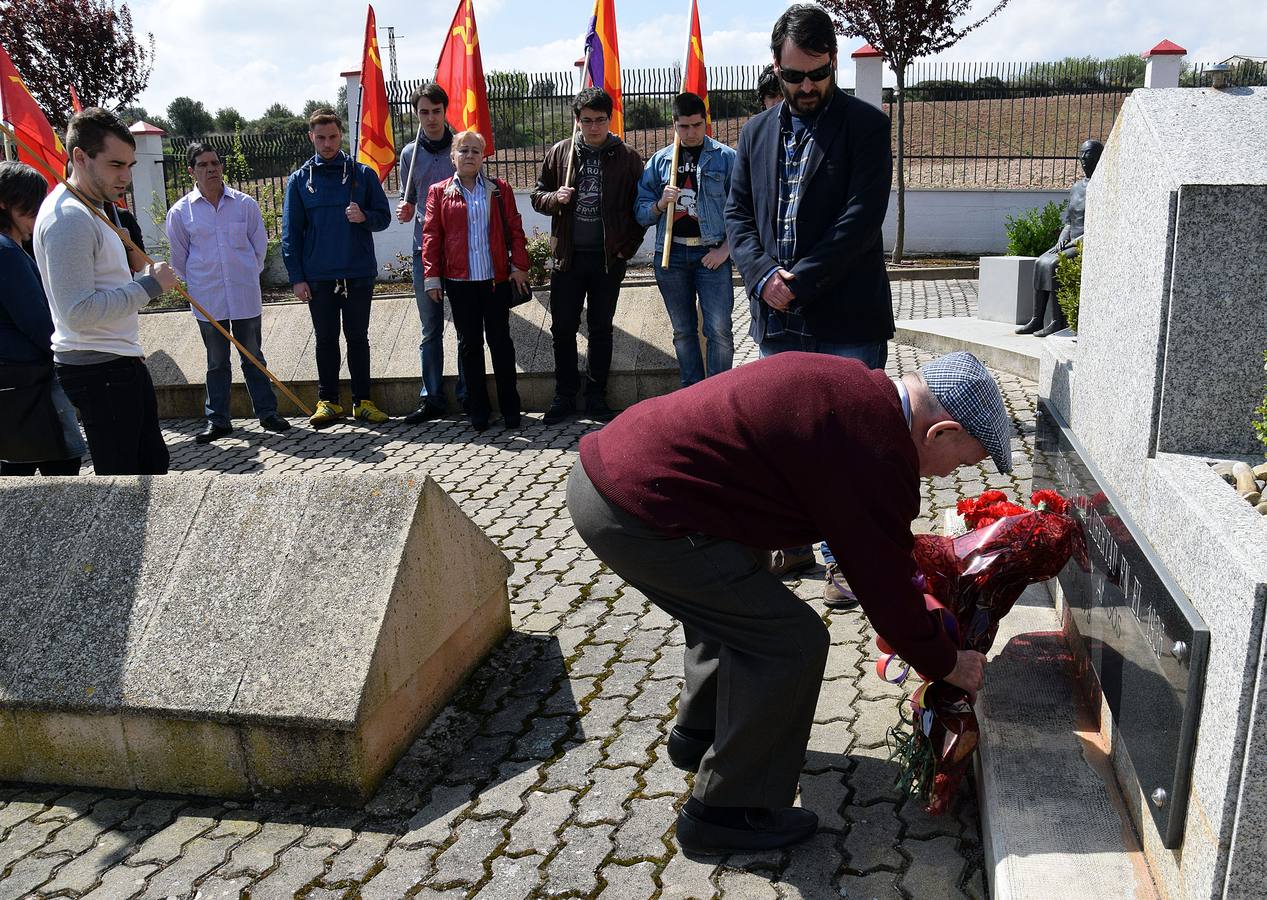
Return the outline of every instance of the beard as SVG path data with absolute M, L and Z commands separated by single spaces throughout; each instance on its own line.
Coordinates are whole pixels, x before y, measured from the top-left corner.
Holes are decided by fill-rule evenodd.
M 820 111 L 834 85 L 834 77 L 821 84 L 813 83 L 813 93 L 807 93 L 800 90 L 801 84 L 795 89 L 790 89 L 786 83 L 781 84 L 784 98 L 792 112 L 798 114 L 813 114 Z

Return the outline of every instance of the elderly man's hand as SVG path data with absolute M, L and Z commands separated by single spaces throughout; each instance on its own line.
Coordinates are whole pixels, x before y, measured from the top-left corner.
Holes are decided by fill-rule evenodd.
M 984 655 L 975 651 L 958 651 L 955 667 L 950 674 L 946 676 L 945 681 L 967 691 L 974 702 L 977 693 L 982 687 L 984 683 L 984 670 L 986 659 Z
M 768 278 L 762 288 L 761 295 L 762 300 L 774 309 L 785 311 L 795 301 L 795 295 L 790 286 L 791 281 L 795 278 L 794 274 L 780 267 Z

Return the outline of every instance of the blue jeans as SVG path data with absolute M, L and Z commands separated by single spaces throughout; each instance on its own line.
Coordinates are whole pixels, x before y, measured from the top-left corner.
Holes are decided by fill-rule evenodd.
M 844 343 L 821 341 L 814 338 L 786 334 L 773 338 L 768 338 L 759 345 L 759 358 L 765 358 L 783 352 L 797 350 L 822 353 L 839 357 L 857 359 L 865 363 L 872 369 L 883 369 L 887 362 L 887 341 L 852 343 Z M 825 542 L 821 546 L 825 565 L 833 565 L 835 561 L 834 554 Z M 793 548 L 790 552 L 810 550 L 809 547 Z
M 661 255 L 656 253 L 654 273 L 673 328 L 673 340 L 683 388 L 732 367 L 734 351 L 732 316 L 734 293 L 732 285 L 732 264 L 729 259 L 716 269 L 710 270 L 701 263 L 709 248 L 672 245 L 668 270 L 660 266 Z M 703 316 L 703 330 L 707 348 L 707 368 L 700 349 L 696 303 L 697 295 Z
M 228 427 L 230 423 L 231 361 L 231 343 L 211 323 L 198 320 L 198 325 L 207 353 L 205 416 L 212 424 Z M 277 401 L 270 381 L 259 368 L 238 355 L 244 378 L 256 417 L 263 419 L 277 412 Z M 263 365 L 268 365 L 261 351 L 261 316 L 246 319 L 222 320 L 218 323 L 229 331 Z
M 443 409 L 447 407 L 443 387 L 444 354 L 443 349 L 444 305 L 431 300 L 424 290 L 423 269 L 420 250 L 413 253 L 413 280 L 415 297 L 420 320 L 422 337 L 419 347 L 422 384 L 419 397 L 420 403 L 433 405 Z M 460 404 L 465 404 L 466 392 L 462 361 L 458 356 L 456 395 Z

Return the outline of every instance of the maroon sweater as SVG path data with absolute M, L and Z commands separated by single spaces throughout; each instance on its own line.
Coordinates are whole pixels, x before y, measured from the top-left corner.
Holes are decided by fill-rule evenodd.
M 874 628 L 917 672 L 936 680 L 953 670 L 957 652 L 911 581 L 915 571 L 910 523 L 920 511 L 918 458 L 895 387 L 883 372 L 869 370 L 860 362 L 819 354 L 790 352 L 741 366 L 678 392 L 640 402 L 579 443 L 582 466 L 599 492 L 616 506 L 668 535 L 701 533 L 769 550 L 799 546 L 825 539 Z

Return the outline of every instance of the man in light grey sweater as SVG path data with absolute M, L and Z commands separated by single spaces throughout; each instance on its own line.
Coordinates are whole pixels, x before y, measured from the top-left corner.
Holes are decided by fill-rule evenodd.
M 159 425 L 155 393 L 139 342 L 138 310 L 178 282 L 167 262 L 148 266 L 133 277 L 120 235 L 63 186 L 56 187 L 43 202 L 35 223 L 34 248 L 54 324 L 52 346 L 58 379 L 78 411 L 97 475 L 166 474 L 169 458 Z M 117 117 L 101 108 L 87 108 L 71 118 L 64 141 L 74 167 L 68 182 L 94 204 L 102 208 L 124 195 L 135 163 L 135 140 Z

